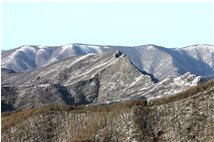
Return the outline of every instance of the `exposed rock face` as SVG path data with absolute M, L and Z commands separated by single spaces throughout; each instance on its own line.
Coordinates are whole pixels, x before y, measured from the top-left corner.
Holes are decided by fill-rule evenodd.
M 1 81 L 3 81 L 17 74 L 15 71 L 9 69 L 1 68 Z
M 140 72 L 125 55 L 120 52 L 121 51 L 115 52 L 108 52 L 97 54 L 86 54 L 88 55 L 67 59 L 29 72 L 16 74 L 1 81 L 3 84 L 12 84 L 11 88 L 15 88 L 15 91 L 6 93 L 11 95 L 16 94 L 16 96 L 10 97 L 3 92 L 2 93 L 2 100 L 9 105 L 12 105 L 15 110 L 34 108 L 48 104 L 79 105 L 95 103 L 106 103 L 129 99 L 144 98 L 154 97 L 171 94 L 179 92 L 199 83 L 201 77 L 196 76 L 188 73 L 180 77 L 169 77 L 160 82 L 155 83 L 153 77 L 145 72 Z M 6 85 L 7 88 L 11 86 Z
M 91 109 L 86 107 L 85 109 L 75 110 L 59 110 L 49 109 L 41 111 L 36 110 L 20 112 L 3 116 L 2 120 L 3 124 L 1 141 L 15 141 L 19 142 L 24 141 L 40 141 L 55 142 L 86 141 L 122 141 L 127 142 L 131 141 L 142 142 L 164 141 L 168 142 L 175 141 L 188 141 L 192 142 L 199 141 L 207 142 L 214 141 L 214 123 L 213 119 L 214 109 L 214 88 L 212 83 L 205 89 L 196 88 L 196 93 L 179 99 L 179 94 L 172 97 L 170 101 L 165 102 L 161 99 L 152 100 L 147 103 L 145 101 L 135 104 L 129 104 L 123 103 L 109 107 L 97 106 Z M 14 123 L 7 123 L 12 117 L 18 117 Z M 20 116 L 24 118 L 19 119 Z
M 115 53 L 115 58 L 117 58 L 121 56 L 122 55 L 124 54 L 120 51 L 118 49 Z
M 153 83 L 150 76 L 141 74 L 131 63 L 128 58 L 121 54 L 120 56 L 116 57 L 114 52 L 110 52 L 103 54 L 92 54 L 74 58 L 71 58 L 67 60 L 44 67 L 34 71 L 21 74 L 19 74 L 2 82 L 6 83 L 4 84 L 11 83 L 15 85 L 17 95 L 15 100 L 12 105 L 13 105 L 15 109 L 21 109 L 32 108 L 47 104 L 61 104 L 76 105 L 94 103 L 102 103 L 107 101 L 111 101 L 125 98 L 130 97 L 136 89 L 133 85 L 137 84 L 145 86 L 152 85 Z M 8 102 L 7 97 L 4 97 L 4 92 L 2 101 Z

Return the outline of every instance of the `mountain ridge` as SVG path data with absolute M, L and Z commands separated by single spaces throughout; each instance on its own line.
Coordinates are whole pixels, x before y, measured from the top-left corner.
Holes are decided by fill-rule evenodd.
M 2 133 L 1 140 L 8 141 L 21 141 L 25 140 L 38 141 L 51 141 L 55 142 L 62 141 L 123 141 L 125 142 L 134 141 L 140 142 L 145 141 L 151 142 L 158 141 L 164 141 L 168 142 L 173 141 L 188 141 L 192 142 L 199 141 L 209 142 L 214 140 L 213 129 L 214 124 L 213 121 L 213 101 L 214 97 L 213 88 L 213 82 L 209 82 L 209 83 L 194 87 L 174 96 L 167 98 L 161 98 L 147 102 L 144 100 L 133 100 L 107 105 L 101 105 L 74 107 L 70 107 L 55 105 L 44 106 L 39 108 L 16 112 L 4 113 L 2 115 Z
M 17 72 L 23 72 L 34 69 L 38 67 L 45 66 L 54 62 L 67 58 L 84 55 L 92 53 L 97 53 L 106 52 L 110 50 L 119 50 L 125 54 L 139 70 L 144 71 L 150 74 L 154 75 L 155 78 L 161 80 L 168 76 L 173 75 L 181 75 L 187 72 L 202 76 L 214 76 L 214 46 L 205 44 L 199 44 L 191 46 L 187 46 L 183 48 L 167 48 L 151 44 L 140 46 L 135 46 L 131 47 L 127 46 L 110 46 L 102 45 L 84 44 L 80 44 L 76 43 L 74 44 L 68 44 L 61 46 L 53 46 L 49 47 L 43 46 L 22 46 L 16 49 L 2 52 L 2 68 L 5 68 L 13 70 Z M 29 51 L 24 50 L 24 48 L 32 48 L 35 50 L 35 54 Z
M 170 76 L 161 81 L 157 82 L 154 80 L 153 76 L 145 72 L 140 72 L 124 53 L 123 55 L 120 51 L 116 52 L 110 51 L 96 54 L 94 53 L 76 57 L 68 58 L 57 62 L 28 72 L 15 74 L 2 80 L 2 89 L 5 90 L 2 94 L 2 100 L 5 102 L 13 102 L 8 104 L 10 104 L 16 109 L 27 109 L 42 106 L 42 105 L 55 103 L 58 104 L 76 105 L 91 104 L 98 103 L 96 104 L 115 102 L 122 100 L 133 99 L 143 99 L 153 97 L 159 97 L 176 93 L 198 84 L 204 81 L 202 77 L 187 73 L 179 77 L 174 76 Z M 10 96 L 15 93 L 17 95 Z
M 71 45 L 69 44 L 62 47 L 48 48 L 42 46 L 38 47 L 27 46 L 14 50 L 14 53 L 4 53 L 4 64 L 1 69 L 1 86 L 2 130 L 1 141 L 49 141 L 53 142 L 64 141 L 112 141 L 137 142 L 146 141 L 150 142 L 159 141 L 209 141 L 214 139 L 214 125 L 213 121 L 214 103 L 214 81 L 209 81 L 202 76 L 197 74 L 212 75 L 213 67 L 213 46 L 197 45 L 193 47 L 191 46 L 186 49 L 168 49 L 153 45 L 148 45 L 136 47 L 102 47 L 90 45 Z M 5 66 L 18 69 L 28 69 L 22 72 L 15 71 L 11 69 L 5 68 Z

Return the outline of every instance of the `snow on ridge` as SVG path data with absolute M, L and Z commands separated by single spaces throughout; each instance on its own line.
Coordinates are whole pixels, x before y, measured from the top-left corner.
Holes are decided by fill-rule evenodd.
M 90 48 L 86 45 L 78 45 L 79 48 L 87 54 L 88 53 L 90 53 Z
M 90 53 L 101 53 L 107 50 L 108 49 L 109 49 L 111 48 L 106 46 L 92 45 L 77 45 L 79 48 L 87 54 Z
M 193 46 L 189 46 L 182 49 L 183 50 L 190 56 L 195 59 L 203 62 L 208 65 L 209 65 L 210 68 L 213 68 L 214 54 L 214 46 L 208 45 L 197 45 Z
M 39 45 L 38 48 L 43 49 L 48 47 L 46 46 Z
M 188 50 L 199 50 L 197 49 L 202 50 L 204 49 L 205 50 L 209 50 L 213 52 L 214 52 L 214 47 L 211 45 L 201 44 L 197 44 L 199 45 L 194 45 L 185 47 L 182 49 L 190 51 Z
M 192 73 L 189 72 L 185 73 L 186 74 L 180 76 L 176 78 L 174 78 L 174 82 L 177 84 L 183 85 L 194 86 L 198 84 L 201 78 L 201 76 L 197 76 L 194 74 L 190 74 Z
M 73 44 L 68 44 L 63 46 L 62 46 L 60 51 L 59 52 L 57 56 L 59 56 L 57 57 L 56 57 L 57 59 L 60 55 L 61 57 L 60 58 L 62 59 L 70 57 L 75 56 L 75 52 L 73 48 L 74 48 Z
M 45 55 L 47 51 L 46 52 L 45 48 L 40 48 L 36 53 L 36 55 Z
M 8 64 L 9 62 L 14 63 L 12 62 L 16 63 L 17 59 L 21 60 L 20 53 L 20 52 L 24 52 L 25 54 L 28 58 L 29 59 L 34 59 L 35 53 L 36 53 L 36 49 L 34 47 L 30 46 L 23 46 L 21 47 L 11 54 L 8 58 Z
M 64 84 L 69 85 L 70 85 L 76 82 L 68 83 L 75 78 L 84 77 L 82 78 L 89 76 L 87 75 L 91 73 L 92 75 L 92 76 L 96 74 L 104 68 L 107 68 L 111 65 L 115 63 L 118 59 L 117 57 L 116 59 L 114 58 L 111 59 L 106 62 L 103 62 L 90 68 L 87 68 L 84 73 L 79 74 L 74 77 L 72 77 Z M 78 60 L 71 64 L 71 65 L 75 63 L 80 61 L 81 60 L 85 59 L 85 58 L 90 56 L 94 54 L 87 55 L 89 54 L 86 55 L 79 58 L 82 58 L 80 59 L 76 59 Z
M 2 59 L 2 64 L 8 64 L 8 67 L 16 66 L 20 66 L 23 62 L 27 62 L 28 59 L 32 59 L 30 63 L 33 63 L 32 60 L 41 61 L 38 63 L 45 63 L 43 64 L 37 64 L 37 67 L 46 64 L 60 60 L 70 57 L 78 56 L 87 54 L 92 53 L 102 53 L 111 50 L 119 49 L 120 50 L 127 55 L 132 62 L 138 69 L 147 71 L 152 74 L 157 78 L 161 80 L 166 77 L 165 70 L 171 72 L 175 72 L 175 74 L 181 74 L 176 71 L 181 68 L 181 72 L 186 71 L 193 71 L 195 66 L 198 65 L 201 69 L 196 70 L 195 74 L 200 74 L 205 76 L 213 73 L 214 61 L 214 46 L 212 45 L 200 44 L 202 45 L 194 45 L 182 48 L 176 48 L 170 49 L 170 53 L 173 51 L 177 51 L 172 54 L 168 54 L 167 50 L 157 50 L 157 52 L 150 52 L 154 50 L 159 49 L 159 46 L 154 45 L 150 44 L 140 46 L 132 47 L 117 47 L 105 45 L 80 44 L 76 43 L 71 43 L 60 46 L 56 46 L 54 49 L 50 46 L 44 46 L 38 45 L 34 46 L 30 45 L 26 45 L 22 46 L 18 49 L 12 53 L 6 58 Z M 189 62 L 185 67 L 185 69 L 182 68 L 183 66 L 176 63 L 184 62 L 182 61 Z M 161 60 L 153 60 L 160 53 L 167 53 L 160 56 Z M 203 67 L 206 67 L 206 64 L 209 65 L 210 69 L 209 71 L 203 71 Z M 177 62 L 177 55 L 185 58 L 178 62 Z M 194 59 L 192 60 L 185 60 L 190 58 L 189 57 Z M 20 67 L 25 71 L 27 68 Z M 146 48 L 140 48 L 144 46 Z M 22 53 L 16 53 L 20 51 Z M 18 61 L 21 64 L 17 64 Z M 148 53 L 149 54 L 143 54 Z
M 176 94 L 185 90 L 190 87 L 195 86 L 200 82 L 201 76 L 197 76 L 194 74 L 190 74 L 192 73 L 188 72 L 183 75 L 179 76 L 170 76 L 166 78 L 160 82 L 155 85 L 155 87 L 150 90 L 148 94 L 150 94 L 150 95 L 147 100 L 154 99 L 167 96 Z M 165 93 L 164 89 L 165 90 L 167 90 Z M 163 93 L 159 93 L 162 92 L 163 91 Z M 170 89 L 168 88 L 172 88 Z M 169 89 L 168 91 L 167 89 Z
M 76 59 L 70 64 L 68 65 L 70 66 L 74 64 L 79 62 L 80 61 L 85 59 L 95 54 L 92 53 L 90 53 L 79 57 Z
M 141 75 L 136 78 L 135 79 L 131 84 L 130 87 L 133 87 L 137 82 L 141 81 L 141 79 L 145 76 L 143 74 Z
M 90 48 L 95 49 L 98 53 L 102 52 L 101 47 L 99 46 L 87 46 Z
M 149 49 L 152 50 L 150 49 L 155 49 L 153 45 L 151 45 L 146 48 Z
M 197 76 L 192 82 L 193 85 L 197 85 L 201 78 L 201 76 Z
M 58 61 L 58 59 L 54 58 L 52 58 L 52 59 L 47 62 L 47 63 L 42 66 L 45 66 L 51 64 Z
M 62 47 L 61 53 L 62 52 L 66 51 L 64 50 L 69 50 L 73 48 L 73 44 L 68 44 L 63 46 Z
M 51 85 L 49 84 L 39 84 L 38 87 L 49 87 Z
M 78 47 L 86 54 L 90 53 L 94 53 L 98 52 L 98 48 L 94 46 L 86 45 L 79 45 Z
M 101 47 L 105 49 L 110 49 L 112 47 L 105 46 Z
M 17 52 L 21 51 L 26 53 L 29 52 L 36 53 L 36 49 L 34 47 L 30 46 L 23 46 L 21 47 L 14 52 Z
M 76 46 L 77 47 L 81 50 L 86 54 L 94 53 L 98 52 L 102 52 L 101 47 L 100 46 L 90 45 L 83 45 L 75 44 Z M 74 45 L 72 44 L 68 44 L 63 46 L 62 45 L 62 49 L 61 52 L 68 51 L 72 52 L 73 50 Z

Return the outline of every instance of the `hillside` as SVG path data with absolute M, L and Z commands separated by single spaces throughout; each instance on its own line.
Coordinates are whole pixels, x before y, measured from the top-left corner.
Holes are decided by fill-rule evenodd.
M 214 123 L 213 119 L 214 109 L 214 81 L 208 81 L 207 78 L 212 79 L 214 75 L 214 49 L 212 45 L 195 45 L 182 48 L 176 48 L 170 49 L 150 44 L 141 46 L 130 47 L 114 46 L 106 46 L 79 44 L 66 44 L 68 45 L 51 47 L 29 45 L 6 51 L 2 51 L 1 86 L 2 135 L 1 141 L 35 141 L 54 142 L 95 141 L 102 142 L 106 141 L 137 142 L 154 142 L 187 141 L 191 142 L 200 141 L 207 142 L 214 141 Z
M 187 72 L 191 72 L 193 74 L 210 78 L 214 77 L 214 46 L 205 44 L 193 45 L 181 48 L 167 48 L 150 44 L 146 45 L 130 47 L 126 46 L 112 46 L 102 45 L 80 44 L 75 43 L 73 44 L 68 44 L 60 46 L 48 47 L 50 46 L 28 45 L 22 46 L 18 48 L 0 52 L 2 55 L 2 63 L 1 67 L 12 70 L 16 72 L 25 72 L 37 68 L 48 65 L 55 62 L 60 61 L 67 58 L 80 56 L 89 54 L 94 53 L 102 53 L 111 50 L 119 50 L 126 54 L 129 59 L 140 71 L 145 71 L 150 74 L 153 74 L 154 77 L 160 80 L 172 75 L 180 76 Z
M 180 92 L 190 87 L 206 81 L 202 77 L 187 73 L 179 77 L 174 76 L 170 76 L 159 82 L 151 75 L 145 72 L 139 71 L 127 57 L 119 51 L 116 52 L 110 51 L 105 53 L 95 54 L 88 54 L 83 56 L 70 58 L 24 73 L 13 73 L 13 75 L 2 80 L 2 102 L 8 105 L 13 109 L 18 110 L 34 108 L 49 104 L 68 105 L 77 105 L 92 104 L 109 103 L 132 99 L 143 99 L 153 97 L 159 97 Z
M 4 141 L 45 141 L 49 142 L 60 141 L 70 142 L 75 141 L 125 141 L 123 142 L 134 141 L 139 142 L 144 141 L 148 142 L 159 141 L 164 141 L 168 142 L 175 141 L 188 141 L 193 142 L 198 141 L 209 142 L 214 140 L 214 123 L 213 119 L 214 107 L 214 83 L 213 81 L 189 89 L 184 92 L 169 97 L 147 100 L 132 100 L 124 102 L 107 105 L 97 105 L 77 107 L 55 106 L 47 106 L 39 108 L 17 112 L 4 113 L 2 116 L 2 135 L 1 139 Z

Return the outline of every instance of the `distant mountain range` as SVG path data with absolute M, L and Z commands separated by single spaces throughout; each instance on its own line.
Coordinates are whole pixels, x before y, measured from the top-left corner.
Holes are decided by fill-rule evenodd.
M 80 56 L 92 53 L 101 53 L 106 52 L 110 50 L 119 50 L 124 53 L 135 66 L 141 71 L 145 71 L 148 73 L 153 75 L 156 79 L 162 80 L 167 77 L 173 75 L 177 76 L 182 75 L 187 72 L 198 75 L 210 78 L 214 77 L 214 46 L 210 45 L 202 44 L 189 46 L 181 48 L 166 48 L 150 44 L 147 45 L 130 47 L 126 46 L 107 46 L 101 45 L 79 44 L 69 44 L 61 46 L 53 46 L 55 47 L 43 46 L 29 45 L 18 47 L 19 48 L 3 51 L 1 52 L 2 56 L 2 68 L 8 69 L 17 72 L 25 72 L 39 67 L 46 66 L 55 62 L 60 61 L 67 58 L 73 57 Z
M 213 141 L 213 113 L 214 91 L 214 81 L 210 81 L 214 76 L 214 46 L 210 45 L 195 45 L 182 48 L 176 48 L 170 49 L 154 45 L 147 45 L 131 47 L 113 46 L 104 46 L 80 44 L 68 44 L 63 46 L 48 47 L 40 46 L 22 46 L 18 48 L 6 51 L 2 51 L 1 86 L 2 137 L 1 141 L 49 141 L 53 142 L 64 141 L 119 141 L 124 142 L 133 141 L 168 141 Z

